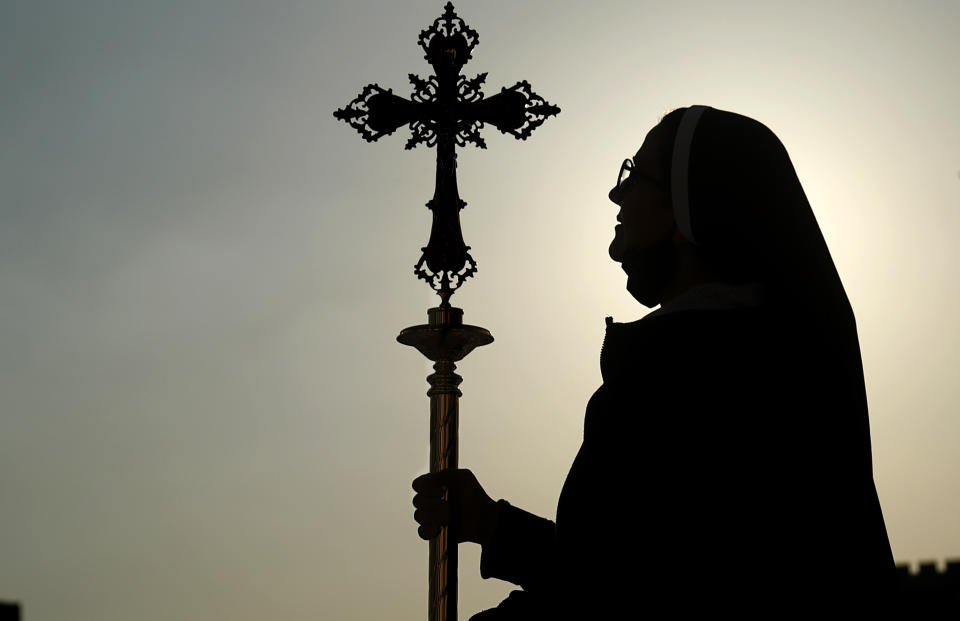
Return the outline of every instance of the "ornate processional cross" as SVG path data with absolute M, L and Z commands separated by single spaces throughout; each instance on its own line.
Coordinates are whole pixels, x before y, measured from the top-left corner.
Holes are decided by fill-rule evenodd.
M 414 347 L 434 363 L 435 373 L 428 376 L 431 417 L 430 472 L 458 468 L 458 407 L 460 376 L 455 373 L 455 364 L 475 348 L 494 341 L 487 329 L 462 324 L 462 310 L 449 305 L 450 296 L 478 269 L 462 236 L 458 212 L 467 204 L 459 198 L 456 181 L 456 148 L 472 143 L 481 148 L 487 147 L 479 132 L 486 123 L 523 141 L 547 119 L 559 112 L 522 81 L 486 99 L 480 89 L 486 78 L 485 72 L 469 79 L 459 74 L 478 42 L 478 34 L 457 15 L 449 1 L 442 16 L 420 33 L 418 41 L 436 75 L 423 79 L 411 73 L 408 77 L 414 89 L 410 101 L 374 84 L 369 85 L 348 105 L 334 112 L 335 117 L 350 124 L 370 143 L 408 124 L 412 132 L 405 149 L 422 144 L 437 148 L 435 195 L 427 204 L 433 216 L 430 238 L 413 270 L 417 277 L 426 281 L 442 300 L 439 306 L 428 310 L 428 323 L 404 329 L 396 340 Z M 457 554 L 453 523 L 430 541 L 429 621 L 456 621 L 457 595 Z

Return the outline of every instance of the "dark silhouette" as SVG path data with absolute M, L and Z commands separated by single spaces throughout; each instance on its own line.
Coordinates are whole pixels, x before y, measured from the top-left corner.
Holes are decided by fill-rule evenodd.
M 4 602 L 0 602 L 0 621 L 20 621 L 21 617 L 20 613 L 21 611 L 19 603 Z
M 610 198 L 619 208 L 617 232 L 608 253 L 628 274 L 627 290 L 643 305 L 661 308 L 632 323 L 609 323 L 600 358 L 603 383 L 587 404 L 582 443 L 559 498 L 555 523 L 489 497 L 468 469 L 423 475 L 413 482 L 419 535 L 428 540 L 451 522 L 456 540 L 482 544 L 481 573 L 522 586 L 496 608 L 476 614 L 474 620 L 617 619 L 645 616 L 686 618 L 725 611 L 742 618 L 778 618 L 795 614 L 872 613 L 889 610 L 896 584 L 894 565 L 873 480 L 866 397 L 854 313 L 785 148 L 768 128 L 747 117 L 698 105 L 669 113 L 648 135 L 634 158 L 625 162 Z

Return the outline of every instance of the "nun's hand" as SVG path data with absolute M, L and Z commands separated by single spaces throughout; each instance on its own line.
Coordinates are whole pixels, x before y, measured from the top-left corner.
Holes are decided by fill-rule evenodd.
M 412 486 L 416 492 L 413 501 L 415 507 L 414 518 L 419 525 L 418 535 L 426 541 L 437 536 L 443 526 L 454 524 L 453 534 L 457 543 L 472 542 L 484 545 L 492 535 L 498 513 L 498 505 L 486 493 L 472 472 L 467 469 L 454 469 L 421 475 L 413 481 Z M 449 492 L 447 501 L 443 497 L 444 492 Z

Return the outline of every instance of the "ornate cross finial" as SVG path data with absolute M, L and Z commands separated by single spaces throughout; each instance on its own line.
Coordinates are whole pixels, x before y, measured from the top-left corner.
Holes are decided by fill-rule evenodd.
M 467 204 L 459 198 L 456 182 L 456 147 L 471 143 L 481 148 L 487 147 L 479 132 L 488 122 L 502 132 L 524 140 L 549 117 L 561 111 L 535 93 L 526 81 L 522 81 L 488 98 L 480 91 L 487 74 L 483 72 L 470 80 L 460 74 L 479 41 L 478 33 L 467 25 L 454 11 L 453 3 L 447 2 L 443 15 L 420 33 L 418 41 L 435 73 L 424 79 L 409 73 L 413 91 L 409 101 L 376 84 L 367 85 L 347 106 L 334 112 L 334 116 L 355 128 L 366 141 L 373 142 L 407 124 L 412 131 L 405 147 L 410 150 L 420 144 L 438 148 L 435 196 L 426 206 L 433 211 L 433 223 L 429 240 L 414 268 L 415 275 L 429 283 L 445 304 L 464 280 L 476 273 L 477 265 L 463 240 L 458 213 Z

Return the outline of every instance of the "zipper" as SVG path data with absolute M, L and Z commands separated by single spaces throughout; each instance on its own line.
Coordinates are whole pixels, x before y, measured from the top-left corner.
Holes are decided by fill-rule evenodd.
M 613 317 L 608 315 L 605 319 L 605 333 L 600 350 L 600 362 L 601 374 L 602 376 L 605 366 L 605 350 L 607 341 L 609 337 L 611 327 L 614 323 Z

